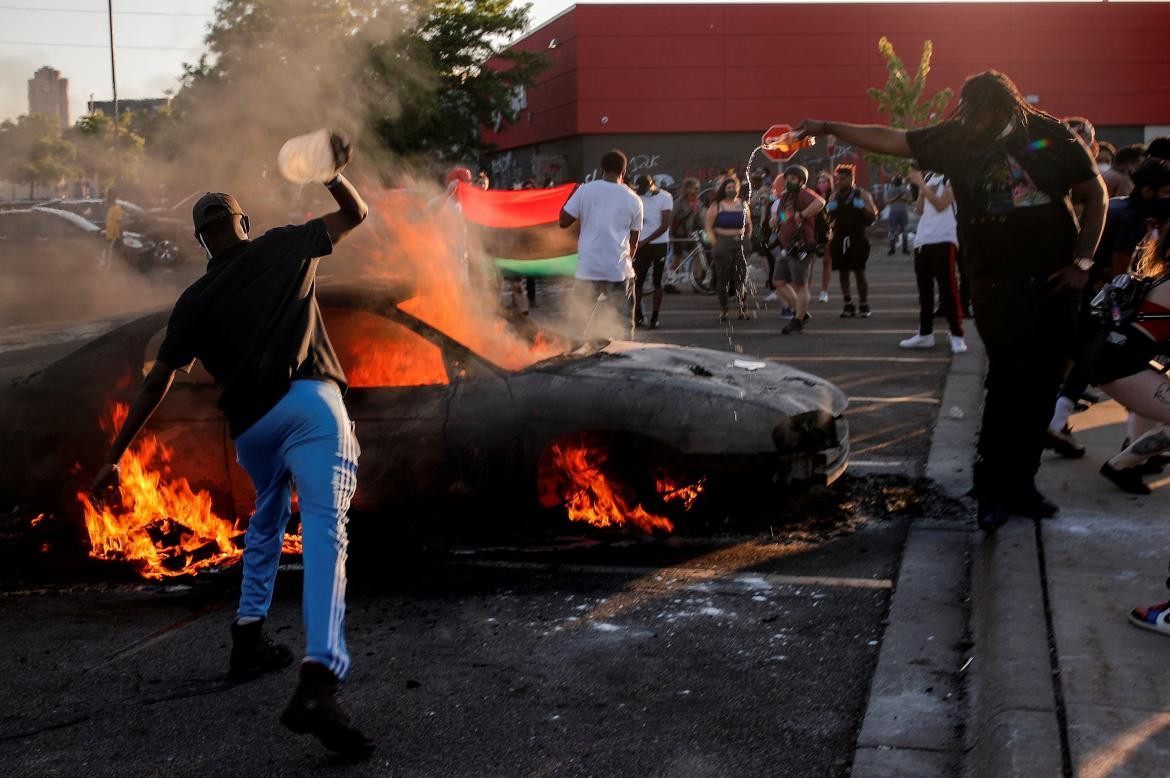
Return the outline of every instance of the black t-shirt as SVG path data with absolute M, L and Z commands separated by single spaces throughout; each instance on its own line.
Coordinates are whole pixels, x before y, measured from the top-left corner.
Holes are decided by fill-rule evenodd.
M 172 312 L 165 338 L 158 352 L 158 360 L 170 367 L 183 368 L 198 358 L 223 389 L 218 405 L 227 415 L 232 437 L 236 438 L 284 397 L 293 379 L 331 380 L 344 392 L 347 387 L 346 378 L 327 335 L 315 294 L 316 258 L 332 253 L 332 243 L 321 218 L 302 225 L 276 228 L 251 241 L 241 242 L 210 260 L 205 274 L 182 293 Z
M 942 173 L 951 179 L 969 258 L 971 276 L 992 278 L 1048 275 L 1073 261 L 1079 227 L 1069 197 L 1071 185 L 1096 177 L 1097 169 L 1087 149 L 1063 123 L 1047 115 L 1029 114 L 1024 124 L 986 147 L 974 147 L 965 129 L 955 120 L 906 133 L 910 149 L 921 167 Z

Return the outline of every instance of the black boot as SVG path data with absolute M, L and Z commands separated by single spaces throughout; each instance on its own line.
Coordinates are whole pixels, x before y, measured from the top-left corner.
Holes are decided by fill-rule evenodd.
M 1117 469 L 1106 462 L 1100 469 L 1100 473 L 1124 491 L 1128 493 L 1140 495 L 1147 495 L 1151 493 L 1150 489 L 1143 481 L 1140 473 L 1135 468 Z
M 235 622 L 231 625 L 232 645 L 229 666 L 229 676 L 234 680 L 247 680 L 268 672 L 276 671 L 288 666 L 293 658 L 293 654 L 286 646 L 273 642 L 263 628 L 263 619 L 243 625 Z
M 1006 510 L 1011 514 L 1037 519 L 1051 518 L 1059 512 L 1059 506 L 1039 492 L 1033 484 L 1028 484 L 1009 496 L 1004 502 Z
M 997 496 L 982 496 L 978 498 L 977 517 L 977 526 L 988 533 L 996 530 L 1007 522 L 1009 517 L 1004 501 Z
M 337 693 L 340 682 L 326 667 L 314 662 L 306 662 L 301 665 L 300 682 L 288 706 L 281 716 L 281 723 L 294 732 L 314 735 L 328 749 L 353 759 L 363 759 L 373 753 L 375 742 L 353 726 L 349 716 L 341 706 Z

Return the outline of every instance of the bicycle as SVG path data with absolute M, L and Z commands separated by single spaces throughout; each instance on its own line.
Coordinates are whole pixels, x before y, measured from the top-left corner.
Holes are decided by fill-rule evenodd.
M 690 239 L 673 241 L 675 247 L 687 244 L 693 244 L 681 260 L 675 263 L 672 256 L 664 273 L 663 284 L 667 287 L 678 287 L 689 283 L 695 292 L 708 295 L 715 293 L 715 283 L 713 266 L 700 232 L 694 232 Z

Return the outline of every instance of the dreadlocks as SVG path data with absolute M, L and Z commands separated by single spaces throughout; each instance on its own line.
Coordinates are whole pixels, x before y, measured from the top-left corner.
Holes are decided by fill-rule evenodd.
M 969 77 L 961 89 L 959 102 L 949 118 L 956 118 L 971 131 L 984 139 L 991 139 L 1010 122 L 1017 126 L 1023 126 L 1030 115 L 1045 115 L 1041 111 L 1029 105 L 1010 78 L 997 70 L 991 69 Z

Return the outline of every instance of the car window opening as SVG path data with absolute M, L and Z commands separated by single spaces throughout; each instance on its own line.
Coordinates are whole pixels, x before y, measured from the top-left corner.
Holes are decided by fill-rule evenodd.
M 323 312 L 329 337 L 341 362 L 350 386 L 354 388 L 373 387 L 401 387 L 450 384 L 441 350 L 438 346 L 406 327 L 379 315 L 356 309 L 324 308 Z

